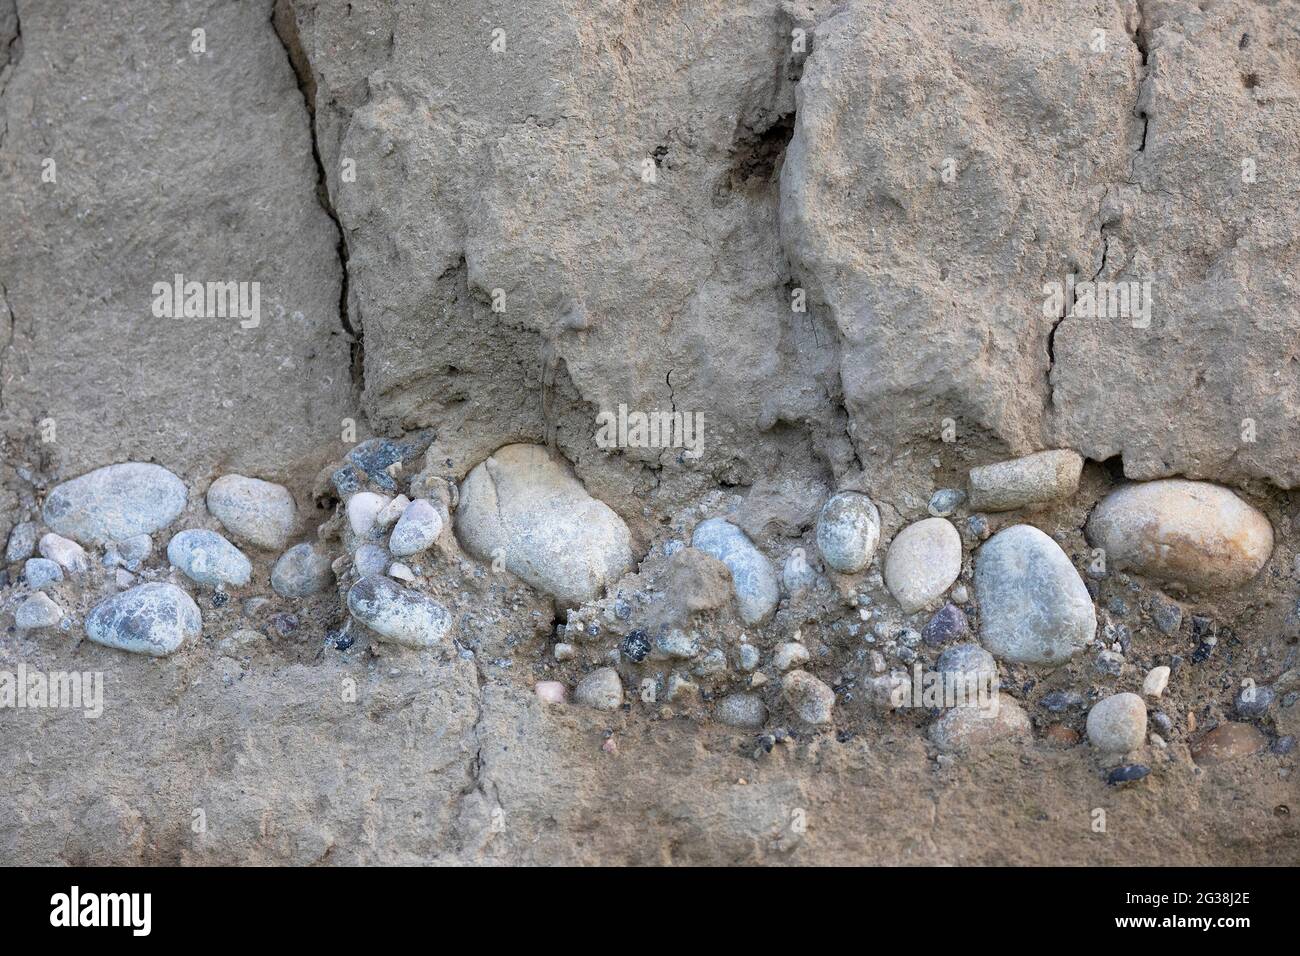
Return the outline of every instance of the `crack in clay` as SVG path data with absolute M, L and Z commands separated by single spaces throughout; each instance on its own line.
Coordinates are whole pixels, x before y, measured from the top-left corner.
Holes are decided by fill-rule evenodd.
M 350 256 L 346 233 L 329 191 L 329 181 L 320 152 L 313 96 L 308 94 L 317 86 L 310 72 L 310 61 L 302 47 L 291 0 L 278 0 L 272 10 L 271 25 L 284 51 L 307 110 L 308 131 L 310 136 L 312 155 L 317 172 L 317 199 L 322 209 L 334 224 L 338 235 L 336 249 L 341 275 L 339 313 L 342 329 L 352 342 L 351 369 L 353 382 L 358 390 L 364 390 L 364 349 L 363 334 L 359 322 L 354 325 L 350 313 Z

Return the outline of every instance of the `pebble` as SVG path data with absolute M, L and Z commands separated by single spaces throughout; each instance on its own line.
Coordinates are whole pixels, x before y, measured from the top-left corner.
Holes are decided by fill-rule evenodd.
M 845 491 L 833 495 L 821 508 L 816 527 L 816 541 L 820 552 L 827 565 L 839 573 L 852 574 L 865 570 L 872 562 L 879 538 L 880 518 L 878 509 L 868 496 L 857 492 Z
M 969 590 L 965 584 L 958 584 L 952 588 L 950 594 L 951 600 L 958 605 L 966 604 L 970 598 Z
M 596 670 L 584 677 L 577 686 L 574 693 L 575 701 L 584 706 L 600 710 L 615 710 L 623 704 L 623 687 L 618 674 L 613 668 L 605 667 Z
M 1008 511 L 1031 505 L 1048 503 L 1068 498 L 1077 491 L 1083 463 L 1082 457 L 1072 450 L 1053 450 L 1032 454 L 1021 458 L 973 468 L 968 475 L 971 508 L 983 511 Z
M 622 518 L 603 502 L 591 496 L 565 463 L 540 445 L 512 444 L 499 449 L 469 473 L 462 485 L 455 519 L 457 535 L 466 550 L 481 561 L 492 562 L 498 555 L 504 568 L 539 590 L 551 595 L 563 606 L 576 606 L 595 600 L 633 566 L 630 533 Z
M 1153 599 L 1151 611 L 1153 622 L 1159 631 L 1167 636 L 1177 633 L 1181 626 L 1184 612 L 1182 606 L 1176 602 L 1159 597 Z
M 723 698 L 715 707 L 715 719 L 721 723 L 732 727 L 748 729 L 759 729 L 764 726 L 767 718 L 766 706 L 758 695 L 746 693 L 735 693 Z
M 409 503 L 402 512 L 389 540 L 389 549 L 392 554 L 401 557 L 417 554 L 426 550 L 433 544 L 442 532 L 444 525 L 441 513 L 432 503 L 425 499 L 418 499 Z
M 1173 730 L 1173 721 L 1167 714 L 1157 711 L 1151 717 L 1152 722 L 1164 733 L 1168 734 Z
M 53 600 L 43 593 L 38 592 L 27 598 L 15 611 L 15 624 L 19 632 L 35 630 L 56 626 L 63 619 L 63 611 Z
M 1136 694 L 1126 692 L 1113 695 L 1096 703 L 1087 715 L 1086 726 L 1088 737 L 1093 746 L 1103 753 L 1125 753 L 1138 749 L 1145 742 L 1147 725 L 1146 707 L 1141 697 Z
M 90 563 L 88 555 L 80 545 L 73 541 L 53 533 L 47 533 L 39 541 L 39 552 L 43 557 L 53 561 L 65 571 L 72 574 L 79 574 L 88 570 Z
M 1125 658 L 1123 654 L 1112 650 L 1104 649 L 1099 651 L 1094 660 L 1094 667 L 1097 672 L 1116 677 L 1122 673 L 1125 663 Z
M 947 603 L 934 614 L 921 630 L 922 641 L 931 646 L 940 646 L 955 640 L 961 640 L 967 637 L 970 631 L 968 620 L 964 612 L 953 603 Z
M 1052 744 L 1063 747 L 1071 747 L 1078 744 L 1080 739 L 1078 732 L 1062 724 L 1055 723 L 1046 727 L 1044 731 L 1044 738 Z
M 927 509 L 929 514 L 934 517 L 946 518 L 951 516 L 967 498 L 965 492 L 959 489 L 941 489 L 934 492 L 929 501 Z
M 11 564 L 28 559 L 35 553 L 36 544 L 38 536 L 38 526 L 33 522 L 27 521 L 15 525 L 10 534 L 7 545 L 5 559 L 7 564 Z
M 384 574 L 389 564 L 389 555 L 386 549 L 381 545 L 370 543 L 360 544 L 353 556 L 353 564 L 358 576 L 363 577 Z
M 634 630 L 625 637 L 621 647 L 623 655 L 634 663 L 639 663 L 645 659 L 651 650 L 650 643 L 644 631 L 640 630 Z
M 807 554 L 801 547 L 791 552 L 784 563 L 782 570 L 782 583 L 786 591 L 790 596 L 795 597 L 813 588 L 817 583 L 818 575 L 808 558 Z
M 347 605 L 352 617 L 369 628 L 381 637 L 411 648 L 434 647 L 446 639 L 452 623 L 451 616 L 442 605 L 420 593 L 400 586 L 380 575 L 368 575 L 357 582 L 348 592 Z
M 722 519 L 714 518 L 701 522 L 693 532 L 691 546 L 711 555 L 726 565 L 731 572 L 732 584 L 742 620 L 747 624 L 754 625 L 766 620 L 776 608 L 779 598 L 779 589 L 775 572 L 770 562 L 738 527 Z
M 1295 749 L 1296 739 L 1295 735 L 1286 735 L 1277 739 L 1273 744 L 1271 748 L 1272 752 L 1279 755 L 1285 755 L 1289 754 Z
M 929 736 L 936 748 L 945 753 L 955 753 L 985 747 L 1004 740 L 1017 739 L 1028 741 L 1033 737 L 1031 720 L 1017 702 L 1005 695 L 1000 695 L 989 702 L 988 708 L 977 706 L 961 706 L 948 708 L 930 725 Z
M 1265 516 L 1230 490 L 1212 483 L 1177 479 L 1165 479 L 1127 485 L 1109 494 L 1094 510 L 1085 530 L 1089 543 L 1104 550 L 1112 570 L 1131 569 L 1157 579 L 1173 581 L 1195 588 L 1236 588 L 1253 578 L 1267 561 L 1273 550 L 1273 529 Z
M 1270 686 L 1256 686 L 1252 685 L 1239 690 L 1234 700 L 1234 710 L 1237 716 L 1249 720 L 1257 719 L 1265 715 L 1275 700 L 1275 692 Z
M 1138 781 L 1144 778 L 1151 772 L 1148 766 L 1140 764 L 1130 764 L 1117 767 L 1110 771 L 1107 777 L 1107 784 L 1114 786 Z
M 123 567 L 132 572 L 138 571 L 143 563 L 151 555 L 153 548 L 153 538 L 147 534 L 138 534 L 110 543 L 106 550 L 105 565 Z
M 758 648 L 748 643 L 742 643 L 739 648 L 738 655 L 740 669 L 745 672 L 751 672 L 759 665 L 760 655 Z
M 395 579 L 409 584 L 416 582 L 417 577 L 410 567 L 403 563 L 395 562 L 388 568 L 387 575 Z
M 205 529 L 187 529 L 176 534 L 168 544 L 167 553 L 170 563 L 196 583 L 214 587 L 225 585 L 242 586 L 248 583 L 251 577 L 251 563 L 243 553 L 220 534 Z
M 727 672 L 727 666 L 725 654 L 721 649 L 714 648 L 706 653 L 692 669 L 691 673 L 700 678 L 712 678 L 721 676 Z
M 1158 699 L 1161 697 L 1169 682 L 1171 671 L 1170 667 L 1162 665 L 1153 668 L 1146 674 L 1142 687 L 1142 696 Z
M 202 618 L 198 607 L 187 593 L 177 586 L 167 583 L 146 583 L 109 597 L 94 608 L 86 619 L 85 630 L 89 640 L 102 645 L 130 652 L 147 654 L 155 657 L 171 654 L 187 639 L 197 640 L 201 634 Z
M 412 501 L 404 494 L 399 494 L 385 505 L 375 518 L 373 529 L 377 532 L 386 532 L 395 525 Z
M 187 501 L 187 492 L 182 480 L 166 469 L 151 463 L 126 462 L 101 468 L 59 485 L 50 491 L 43 506 L 44 523 L 53 531 L 86 544 L 105 543 L 143 533 L 150 534 L 165 528 L 180 515 Z
M 797 670 L 786 673 L 782 680 L 782 692 L 784 698 L 801 720 L 810 725 L 822 725 L 830 722 L 835 701 L 834 691 L 818 678 L 802 670 Z
M 361 539 L 377 537 L 376 527 L 379 516 L 389 504 L 392 499 L 376 493 L 362 491 L 352 496 L 347 502 L 346 511 L 349 527 L 353 534 Z
M 1252 724 L 1230 722 L 1221 724 L 1209 732 L 1199 741 L 1191 747 L 1191 755 L 1198 765 L 1211 766 L 1259 752 L 1268 744 L 1263 734 Z
M 290 492 L 282 485 L 236 474 L 221 476 L 213 482 L 208 491 L 206 501 L 209 512 L 240 542 L 270 551 L 283 551 L 296 525 L 296 505 Z
M 545 704 L 559 705 L 566 701 L 566 687 L 562 682 L 554 681 L 540 681 L 535 686 L 536 696 Z
M 1096 632 L 1096 615 L 1092 601 L 1080 577 L 1061 547 L 1039 529 L 1024 524 L 1005 528 L 982 546 L 976 556 L 975 588 L 981 611 L 981 641 L 998 658 L 1024 663 L 1060 665 L 1086 646 Z
M 1059 713 L 1072 708 L 1081 708 L 1085 702 L 1084 696 L 1075 691 L 1054 691 L 1044 696 L 1040 701 L 1039 705 L 1050 712 Z
M 664 699 L 668 702 L 680 702 L 690 698 L 695 698 L 699 692 L 698 686 L 683 675 L 675 672 L 669 676 L 666 683 Z
M 270 579 L 273 590 L 283 598 L 302 598 L 328 589 L 333 586 L 335 580 L 331 559 L 311 543 L 304 542 L 290 548 L 282 554 L 273 567 Z
M 553 652 L 554 656 L 557 661 L 565 661 L 573 659 L 576 653 L 574 645 L 567 643 L 561 642 L 554 645 Z
M 794 642 L 788 642 L 778 646 L 774 654 L 773 663 L 777 670 L 783 672 L 808 662 L 810 658 L 808 650 L 802 643 Z
M 654 641 L 654 649 L 664 657 L 680 659 L 692 659 L 698 656 L 700 652 L 699 637 L 677 628 L 661 629 L 656 635 Z M 628 640 L 634 635 L 641 634 L 644 641 L 643 632 L 633 631 Z
M 918 611 L 945 593 L 961 572 L 962 552 L 961 538 L 956 528 L 944 518 L 932 517 L 911 524 L 900 532 L 891 543 L 885 559 L 884 581 L 906 614 Z
M 971 535 L 981 541 L 985 540 L 991 535 L 991 526 L 986 516 L 979 514 L 968 516 L 967 523 L 967 528 Z
M 45 558 L 30 558 L 24 564 L 24 578 L 30 588 L 34 591 L 39 591 L 52 584 L 60 582 L 64 579 L 63 569 L 56 562 Z

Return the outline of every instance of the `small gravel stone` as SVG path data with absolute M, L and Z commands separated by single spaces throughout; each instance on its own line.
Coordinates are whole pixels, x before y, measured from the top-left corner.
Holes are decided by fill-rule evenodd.
M 1263 734 L 1252 724 L 1230 722 L 1221 724 L 1209 732 L 1191 748 L 1192 757 L 1198 765 L 1213 766 L 1256 753 L 1266 747 L 1267 741 Z
M 110 597 L 96 606 L 87 617 L 85 627 L 87 637 L 95 643 L 130 652 L 164 657 L 174 652 L 187 640 L 197 640 L 202 630 L 202 617 L 198 607 L 187 593 L 175 585 L 159 582 L 143 584 Z
M 40 591 L 51 585 L 62 581 L 64 577 L 62 568 L 54 561 L 44 558 L 30 558 L 24 564 L 24 578 L 30 588 L 34 591 Z
M 1085 701 L 1082 695 L 1074 691 L 1054 691 L 1044 696 L 1038 704 L 1049 712 L 1060 713 L 1072 708 L 1080 708 L 1084 705 Z
M 745 693 L 736 693 L 723 698 L 715 707 L 715 719 L 728 726 L 747 729 L 758 729 L 764 726 L 767 718 L 766 706 L 758 695 Z
M 682 702 L 697 697 L 699 693 L 699 687 L 682 674 L 674 672 L 669 677 L 666 683 L 663 699 L 667 702 Z
M 389 566 L 387 572 L 388 576 L 394 579 L 407 583 L 413 583 L 417 581 L 417 575 L 405 563 L 395 562 Z
M 1250 685 L 1239 690 L 1234 700 L 1234 712 L 1241 718 L 1251 720 L 1263 717 L 1267 712 L 1275 700 L 1275 692 L 1270 686 L 1258 686 Z
M 738 649 L 740 671 L 751 672 L 758 666 L 760 658 L 759 650 L 754 646 L 743 642 Z
M 1008 511 L 1034 504 L 1042 504 L 1067 498 L 1077 491 L 1083 463 L 1082 457 L 1072 450 L 1054 450 L 1041 452 L 1016 459 L 971 469 L 968 477 L 971 507 L 984 511 Z
M 566 695 L 566 688 L 563 683 L 556 681 L 540 681 L 535 686 L 536 696 L 545 704 L 557 705 L 565 703 Z
M 176 534 L 169 543 L 167 553 L 170 563 L 196 583 L 214 587 L 226 585 L 242 586 L 248 583 L 251 577 L 251 564 L 247 557 L 225 538 L 215 532 L 202 529 L 187 529 Z
M 282 554 L 273 567 L 270 580 L 274 591 L 286 598 L 302 598 L 328 589 L 334 585 L 334 576 L 331 559 L 311 543 L 305 542 L 292 547 Z
M 953 603 L 948 603 L 932 616 L 922 629 L 921 634 L 925 644 L 932 646 L 940 646 L 956 640 L 962 640 L 970 634 L 969 623 L 964 612 Z
M 779 588 L 774 569 L 768 560 L 739 528 L 722 519 L 708 519 L 697 526 L 692 537 L 692 547 L 702 550 L 725 564 L 731 571 L 733 588 L 742 619 L 747 624 L 757 624 L 767 619 L 775 609 L 779 600 Z
M 958 605 L 966 604 L 970 598 L 969 590 L 965 584 L 958 584 L 952 588 L 950 594 L 951 600 Z
M 1115 651 L 1103 649 L 1099 651 L 1094 661 L 1094 667 L 1097 672 L 1116 677 L 1122 673 L 1125 663 L 1124 655 Z
M 379 515 L 388 505 L 391 499 L 372 492 L 359 492 L 347 501 L 346 510 L 349 526 L 353 534 L 360 538 L 377 537 L 376 526 Z
M 420 593 L 400 586 L 380 575 L 370 575 L 361 579 L 348 591 L 347 604 L 352 617 L 369 628 L 381 637 L 408 647 L 419 648 L 436 646 L 446 639 L 452 624 L 451 616 L 442 605 Z
M 396 556 L 408 556 L 420 553 L 430 547 L 440 535 L 444 526 L 443 519 L 438 509 L 426 499 L 415 499 L 404 508 L 389 540 L 389 550 Z
M 39 551 L 42 556 L 57 563 L 64 571 L 73 574 L 80 574 L 88 570 L 90 563 L 88 555 L 80 545 L 73 541 L 53 533 L 48 533 L 39 540 Z
M 44 523 L 55 532 L 87 544 L 114 541 L 142 533 L 149 534 L 164 528 L 177 518 L 186 504 L 187 492 L 183 482 L 168 470 L 151 463 L 126 462 L 101 468 L 56 486 L 47 496 L 43 509 Z
M 630 660 L 635 663 L 639 663 L 644 660 L 651 650 L 650 643 L 644 631 L 634 630 L 625 637 L 622 646 L 622 653 Z
M 143 563 L 151 555 L 153 548 L 153 538 L 147 534 L 139 534 L 108 544 L 104 564 L 123 567 L 132 572 L 138 571 Z
M 360 544 L 353 555 L 353 563 L 357 574 L 362 577 L 385 574 L 389 563 L 390 557 L 386 549 L 381 545 L 370 543 Z
M 788 642 L 778 646 L 773 657 L 773 663 L 777 670 L 783 672 L 808 662 L 810 658 L 808 650 L 801 642 Z
M 208 491 L 206 501 L 209 512 L 240 542 L 269 551 L 283 551 L 296 525 L 296 505 L 290 492 L 282 485 L 236 474 L 221 476 L 213 482 Z
M 982 541 L 987 539 L 991 533 L 991 526 L 987 517 L 981 514 L 977 514 L 970 516 L 967 520 L 967 526 L 970 533 L 975 538 Z
M 36 544 L 38 536 L 38 527 L 36 523 L 28 521 L 15 525 L 11 532 L 7 543 L 5 560 L 7 564 L 11 564 L 28 559 L 35 553 Z
M 814 676 L 802 670 L 796 670 L 785 674 L 782 680 L 782 692 L 784 698 L 801 720 L 810 725 L 822 725 L 830 722 L 835 701 L 834 691 L 826 684 Z
M 27 598 L 15 611 L 15 624 L 19 632 L 24 632 L 57 626 L 63 617 L 63 611 L 53 600 L 43 593 L 38 592 Z
M 1140 696 L 1132 693 L 1119 693 L 1106 698 L 1095 704 L 1089 713 L 1086 722 L 1087 733 L 1091 744 L 1103 753 L 1126 753 L 1137 749 L 1145 742 L 1147 725 L 1146 707 Z
M 724 652 L 720 649 L 714 648 L 706 653 L 691 670 L 693 675 L 703 678 L 712 678 L 724 675 L 727 671 L 727 664 Z
M 1294 751 L 1297 738 L 1293 735 L 1286 735 L 1277 739 L 1273 744 L 1271 748 L 1273 753 L 1280 755 L 1287 755 Z
M 866 495 L 855 492 L 845 491 L 833 495 L 822 507 L 816 526 L 816 539 L 820 553 L 828 566 L 841 573 L 850 574 L 861 572 L 871 565 L 879 538 L 880 518 L 878 509 Z
M 1130 764 L 1117 767 L 1110 771 L 1107 777 L 1107 784 L 1114 786 L 1138 781 L 1144 778 L 1151 772 L 1148 766 L 1140 764 Z
M 561 642 L 554 645 L 553 652 L 554 656 L 557 661 L 565 661 L 573 659 L 576 653 L 574 645 L 567 643 Z
M 1159 631 L 1167 636 L 1177 633 L 1181 626 L 1184 612 L 1182 606 L 1175 602 L 1158 597 L 1152 603 L 1151 612 L 1153 622 Z
M 1005 695 L 1000 695 L 989 702 L 988 706 L 959 706 L 946 709 L 929 729 L 929 737 L 938 749 L 946 753 L 956 753 L 988 746 L 997 742 L 1010 739 L 1030 740 L 1032 736 L 1032 723 L 1018 703 Z
M 796 597 L 812 588 L 817 584 L 818 574 L 809 561 L 806 552 L 801 548 L 797 548 L 787 557 L 782 570 L 782 583 L 787 593 L 792 597 Z
M 584 706 L 600 710 L 615 710 L 623 704 L 623 687 L 618 674 L 613 668 L 605 667 L 595 671 L 583 678 L 576 688 L 574 694 L 575 701 Z
M 941 489 L 934 492 L 929 501 L 927 510 L 931 516 L 943 518 L 950 517 L 966 499 L 966 493 L 959 489 Z
M 1142 696 L 1159 699 L 1168 685 L 1171 673 L 1171 669 L 1167 666 L 1162 665 L 1152 668 L 1145 676 L 1142 687 Z
M 386 532 L 395 525 L 411 502 L 405 494 L 399 494 L 388 502 L 375 518 L 374 526 L 375 532 Z

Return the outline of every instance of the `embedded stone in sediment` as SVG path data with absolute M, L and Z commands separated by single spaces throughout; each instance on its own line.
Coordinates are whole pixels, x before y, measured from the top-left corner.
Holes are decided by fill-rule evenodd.
M 1028 716 L 1015 700 L 1000 694 L 988 700 L 983 706 L 974 703 L 948 708 L 931 724 L 928 734 L 936 748 L 948 754 L 986 747 L 1001 741 L 1015 739 L 1026 741 L 1032 738 L 1032 725 Z
M 53 533 L 48 533 L 40 539 L 39 550 L 43 557 L 56 563 L 65 571 L 72 574 L 84 573 L 89 567 L 89 557 L 83 548 L 74 541 Z
M 139 534 L 150 534 L 166 527 L 179 516 L 186 504 L 187 492 L 184 483 L 167 469 L 151 463 L 127 462 L 101 468 L 56 486 L 47 496 L 43 509 L 44 523 L 55 532 L 85 544 L 107 543 Z
M 389 550 L 394 555 L 404 557 L 417 554 L 432 546 L 444 528 L 443 519 L 438 509 L 427 499 L 417 499 L 407 504 L 397 521 L 389 540 Z
M 741 529 L 721 518 L 713 518 L 700 523 L 693 532 L 691 546 L 710 555 L 723 563 L 731 573 L 732 585 L 742 620 L 749 624 L 757 624 L 767 619 L 775 609 L 779 600 L 779 587 L 775 571 L 770 562 Z
M 497 450 L 469 473 L 461 487 L 455 525 L 457 535 L 467 551 L 482 562 L 500 561 L 504 568 L 536 588 L 555 597 L 562 606 L 573 607 L 599 598 L 605 589 L 632 567 L 631 536 L 626 524 L 609 506 L 590 496 L 569 468 L 541 445 L 513 444 Z
M 618 674 L 613 668 L 605 667 L 592 672 L 581 680 L 575 689 L 574 698 L 577 703 L 590 708 L 601 710 L 615 710 L 623 704 L 623 688 Z
M 282 551 L 296 526 L 296 506 L 291 493 L 282 485 L 232 473 L 216 479 L 209 488 L 206 499 L 208 511 L 219 520 L 229 533 L 242 542 L 269 551 Z
M 203 529 L 187 529 L 174 536 L 168 546 L 167 553 L 170 563 L 196 583 L 214 587 L 226 585 L 241 586 L 249 582 L 252 570 L 250 561 L 240 550 L 218 533 Z
M 880 522 L 879 511 L 869 497 L 861 493 L 846 491 L 833 495 L 822 507 L 816 526 L 816 539 L 820 553 L 828 566 L 841 573 L 848 574 L 862 572 L 871 564 L 879 540 Z
M 452 622 L 451 615 L 441 604 L 418 592 L 405 588 L 380 575 L 371 575 L 361 579 L 348 591 L 347 604 L 351 616 L 384 639 L 412 648 L 426 648 L 438 645 L 448 636 Z
M 1106 698 L 1095 704 L 1089 713 L 1086 722 L 1087 735 L 1091 744 L 1104 754 L 1123 754 L 1137 749 L 1145 743 L 1147 724 L 1146 706 L 1139 694 L 1119 693 Z
M 1056 665 L 1063 663 L 1086 646 L 1097 630 L 1095 608 L 1084 583 L 1062 549 L 1045 533 L 1029 525 L 1015 525 L 998 533 L 981 547 L 975 560 L 975 588 L 980 607 L 980 634 L 982 644 L 998 658 L 1025 663 Z
M 330 588 L 335 582 L 331 559 L 311 543 L 304 542 L 290 548 L 278 559 L 271 572 L 271 584 L 276 593 L 288 598 L 303 598 Z
M 937 599 L 955 582 L 961 570 L 962 546 L 960 535 L 952 523 L 943 518 L 933 517 L 915 522 L 902 530 L 890 544 L 885 561 L 884 580 L 891 593 L 906 613 L 916 612 Z
M 1008 511 L 1031 505 L 1045 504 L 1068 498 L 1077 491 L 1083 463 L 1081 456 L 1072 450 L 1063 449 L 1040 452 L 1015 459 L 972 468 L 968 476 L 970 509 L 978 511 Z
M 1125 485 L 1109 494 L 1095 509 L 1085 529 L 1090 544 L 1103 550 L 1109 569 L 1129 569 L 1158 579 L 1177 582 L 1193 588 L 1236 588 L 1254 578 L 1272 554 L 1274 539 L 1272 527 L 1266 516 L 1227 488 L 1206 482 L 1177 479 L 1165 479 Z
M 835 701 L 834 691 L 821 680 L 802 670 L 788 672 L 782 679 L 782 693 L 784 698 L 801 720 L 811 725 L 822 725 L 830 722 Z
M 202 628 L 202 618 L 198 607 L 185 591 L 169 583 L 148 583 L 126 590 L 107 599 L 95 607 L 86 618 L 85 630 L 88 638 L 95 643 L 130 652 L 164 657 L 174 652 L 188 639 L 197 640 Z

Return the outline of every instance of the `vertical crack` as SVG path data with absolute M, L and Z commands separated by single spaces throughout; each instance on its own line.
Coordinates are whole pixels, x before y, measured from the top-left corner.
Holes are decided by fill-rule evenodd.
M 276 0 L 272 12 L 271 23 L 289 61 L 308 112 L 308 125 L 313 157 L 317 172 L 316 194 L 319 204 L 334 224 L 338 236 L 336 250 L 341 272 L 339 314 L 342 327 L 351 342 L 351 371 L 353 382 L 359 390 L 363 387 L 364 369 L 364 353 L 363 334 L 359 322 L 354 325 L 350 313 L 350 288 L 349 255 L 346 232 L 334 206 L 329 190 L 329 181 L 320 152 L 317 130 L 315 110 L 316 81 L 311 71 L 310 61 L 303 49 L 291 0 Z

